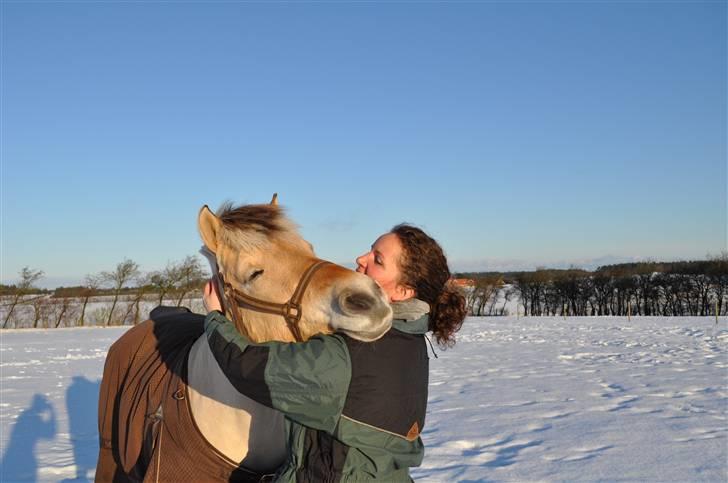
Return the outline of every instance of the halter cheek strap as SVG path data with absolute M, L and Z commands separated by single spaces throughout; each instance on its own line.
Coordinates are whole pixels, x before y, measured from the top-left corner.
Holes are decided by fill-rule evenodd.
M 303 341 L 299 323 L 302 316 L 302 308 L 301 304 L 305 291 L 316 272 L 322 267 L 331 263 L 320 260 L 308 267 L 302 276 L 290 299 L 284 303 L 276 303 L 255 298 L 235 288 L 223 278 L 222 274 L 218 272 L 218 277 L 223 285 L 225 296 L 230 306 L 230 312 L 234 321 L 238 327 L 243 327 L 238 309 L 243 308 L 259 312 L 283 316 L 296 341 Z M 237 308 L 232 302 L 237 303 Z

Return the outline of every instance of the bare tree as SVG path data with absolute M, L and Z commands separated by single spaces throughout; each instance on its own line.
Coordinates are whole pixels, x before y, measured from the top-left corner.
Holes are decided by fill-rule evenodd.
M 476 296 L 474 290 L 471 289 L 467 291 L 465 287 L 461 287 L 458 289 L 463 296 L 465 300 L 465 304 L 467 313 L 471 315 L 475 315 L 474 306 L 475 308 Z
M 655 273 L 663 271 L 662 267 L 651 261 L 641 263 L 635 268 L 633 276 L 635 283 L 635 300 L 637 304 L 637 308 L 638 314 L 653 315 L 654 300 L 657 294 L 657 288 L 654 282 L 655 278 Z
M 159 296 L 158 305 L 163 305 L 164 298 L 168 293 L 174 289 L 174 282 L 171 276 L 174 271 L 174 265 L 169 263 L 165 269 L 153 272 L 149 276 L 149 282 L 158 294 Z
M 180 306 L 186 294 L 192 290 L 200 288 L 204 283 L 207 276 L 198 257 L 194 256 L 187 256 L 184 260 L 177 265 L 175 270 L 176 274 L 177 305 Z
M 51 303 L 51 310 L 55 319 L 54 328 L 58 328 L 63 323 L 64 317 L 69 318 L 75 317 L 78 307 L 78 306 L 74 304 L 76 298 L 72 296 L 63 296 L 56 298 L 54 297 L 50 299 Z
M 591 315 L 611 315 L 608 310 L 610 300 L 614 292 L 613 279 L 604 272 L 598 269 L 592 280 L 592 290 L 596 300 L 596 314 Z
M 531 316 L 542 316 L 543 314 L 544 297 L 546 288 L 549 282 L 551 276 L 549 270 L 542 267 L 537 267 L 536 271 L 533 274 L 532 281 L 532 291 L 533 289 L 532 299 Z
M 3 328 L 6 328 L 12 314 L 15 308 L 22 299 L 24 295 L 26 295 L 35 288 L 34 284 L 43 277 L 44 272 L 41 270 L 34 270 L 25 265 L 19 273 L 20 279 L 14 291 L 8 312 L 3 323 Z
M 728 292 L 728 250 L 724 250 L 718 255 L 713 257 L 709 257 L 712 261 L 708 276 L 710 277 L 711 282 L 717 302 L 717 314 L 719 315 L 723 313 L 724 300 Z
M 141 304 L 145 296 L 149 291 L 151 287 L 149 281 L 151 277 L 147 274 L 141 274 L 136 277 L 137 289 L 134 295 L 130 298 L 127 309 L 123 319 L 125 324 L 128 319 L 134 326 L 140 322 Z
M 91 275 L 86 275 L 84 282 L 84 288 L 81 294 L 83 298 L 82 306 L 80 312 L 80 316 L 77 323 L 80 326 L 84 326 L 85 322 L 85 318 L 86 308 L 91 297 L 95 295 L 103 282 L 102 276 L 98 274 Z
M 44 328 L 49 328 L 48 319 L 52 311 L 52 304 L 48 295 L 41 295 L 31 299 L 30 302 L 33 308 L 34 319 L 32 324 L 33 328 L 38 328 L 41 321 L 44 321 Z
M 710 307 L 710 297 L 712 290 L 710 278 L 704 272 L 708 270 L 706 266 L 703 273 L 696 273 L 692 276 L 694 288 L 699 300 L 698 308 L 696 311 L 696 315 L 704 316 L 709 315 Z
M 125 259 L 121 263 L 117 264 L 116 269 L 111 272 L 102 272 L 101 276 L 104 282 L 110 284 L 114 291 L 114 296 L 111 308 L 104 326 L 107 326 L 111 324 L 113 313 L 124 285 L 139 275 L 139 265 L 129 259 Z
M 496 304 L 498 300 L 500 294 L 505 284 L 503 277 L 500 273 L 494 281 L 493 286 L 493 292 L 489 296 L 487 306 L 488 304 L 487 313 L 489 316 L 498 315 L 497 313 Z
M 528 311 L 531 306 L 533 298 L 532 279 L 533 277 L 531 272 L 523 272 L 515 275 L 515 281 L 514 290 L 519 298 L 521 303 L 524 307 L 524 316 L 528 315 Z
M 119 325 L 125 325 L 128 323 L 135 325 L 133 321 L 133 314 L 135 306 L 135 301 L 136 295 L 130 296 L 125 299 L 126 303 L 126 307 L 123 315 L 119 320 Z
M 489 305 L 492 312 L 492 307 L 499 290 L 503 285 L 502 275 L 496 274 L 494 275 L 487 275 L 480 277 L 475 280 L 475 286 L 473 289 L 475 299 L 473 309 L 473 315 L 482 316 Z M 490 312 L 488 315 L 493 315 Z
M 511 298 L 511 297 L 515 295 L 517 291 L 515 287 L 511 285 L 512 286 L 504 286 L 502 291 L 503 297 L 503 305 L 500 310 L 498 315 L 506 315 L 506 307 Z
M 591 291 L 591 281 L 588 273 L 576 267 L 572 267 L 561 273 L 558 279 L 559 291 L 562 296 L 564 304 L 560 306 L 566 308 L 566 314 L 576 315 L 574 316 L 586 315 L 588 297 Z
M 474 308 L 476 301 L 477 295 L 473 285 L 472 287 L 469 283 L 466 285 L 453 285 L 457 290 L 464 298 L 466 303 L 466 309 L 469 315 L 475 315 Z

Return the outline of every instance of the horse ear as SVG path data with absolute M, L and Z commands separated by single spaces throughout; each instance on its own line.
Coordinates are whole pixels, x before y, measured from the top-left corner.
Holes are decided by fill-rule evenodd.
M 201 208 L 198 217 L 198 229 L 204 244 L 207 248 L 213 252 L 217 252 L 217 236 L 222 228 L 222 223 L 206 205 Z
M 270 203 L 270 205 L 277 206 L 278 204 L 278 194 L 276 193 L 274 193 L 272 199 Z

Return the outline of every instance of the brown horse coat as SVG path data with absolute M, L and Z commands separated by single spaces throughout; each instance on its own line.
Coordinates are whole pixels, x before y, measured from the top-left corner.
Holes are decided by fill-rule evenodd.
M 108 350 L 105 373 L 100 389 L 98 414 L 100 449 L 95 480 L 99 482 L 210 481 L 259 481 L 262 475 L 243 468 L 220 453 L 204 439 L 195 425 L 188 402 L 186 378 L 188 353 L 193 344 L 203 333 L 204 316 L 178 312 L 170 315 L 157 316 L 132 328 Z

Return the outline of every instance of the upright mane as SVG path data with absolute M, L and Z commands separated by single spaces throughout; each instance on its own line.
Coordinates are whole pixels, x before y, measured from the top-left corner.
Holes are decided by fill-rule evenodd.
M 302 245 L 302 240 L 295 223 L 288 219 L 283 208 L 279 205 L 267 204 L 242 205 L 236 207 L 230 202 L 224 202 L 217 211 L 217 215 L 223 225 L 222 239 L 223 243 L 241 250 L 248 250 L 261 247 L 265 243 L 276 239 L 294 246 L 310 248 L 309 244 Z

